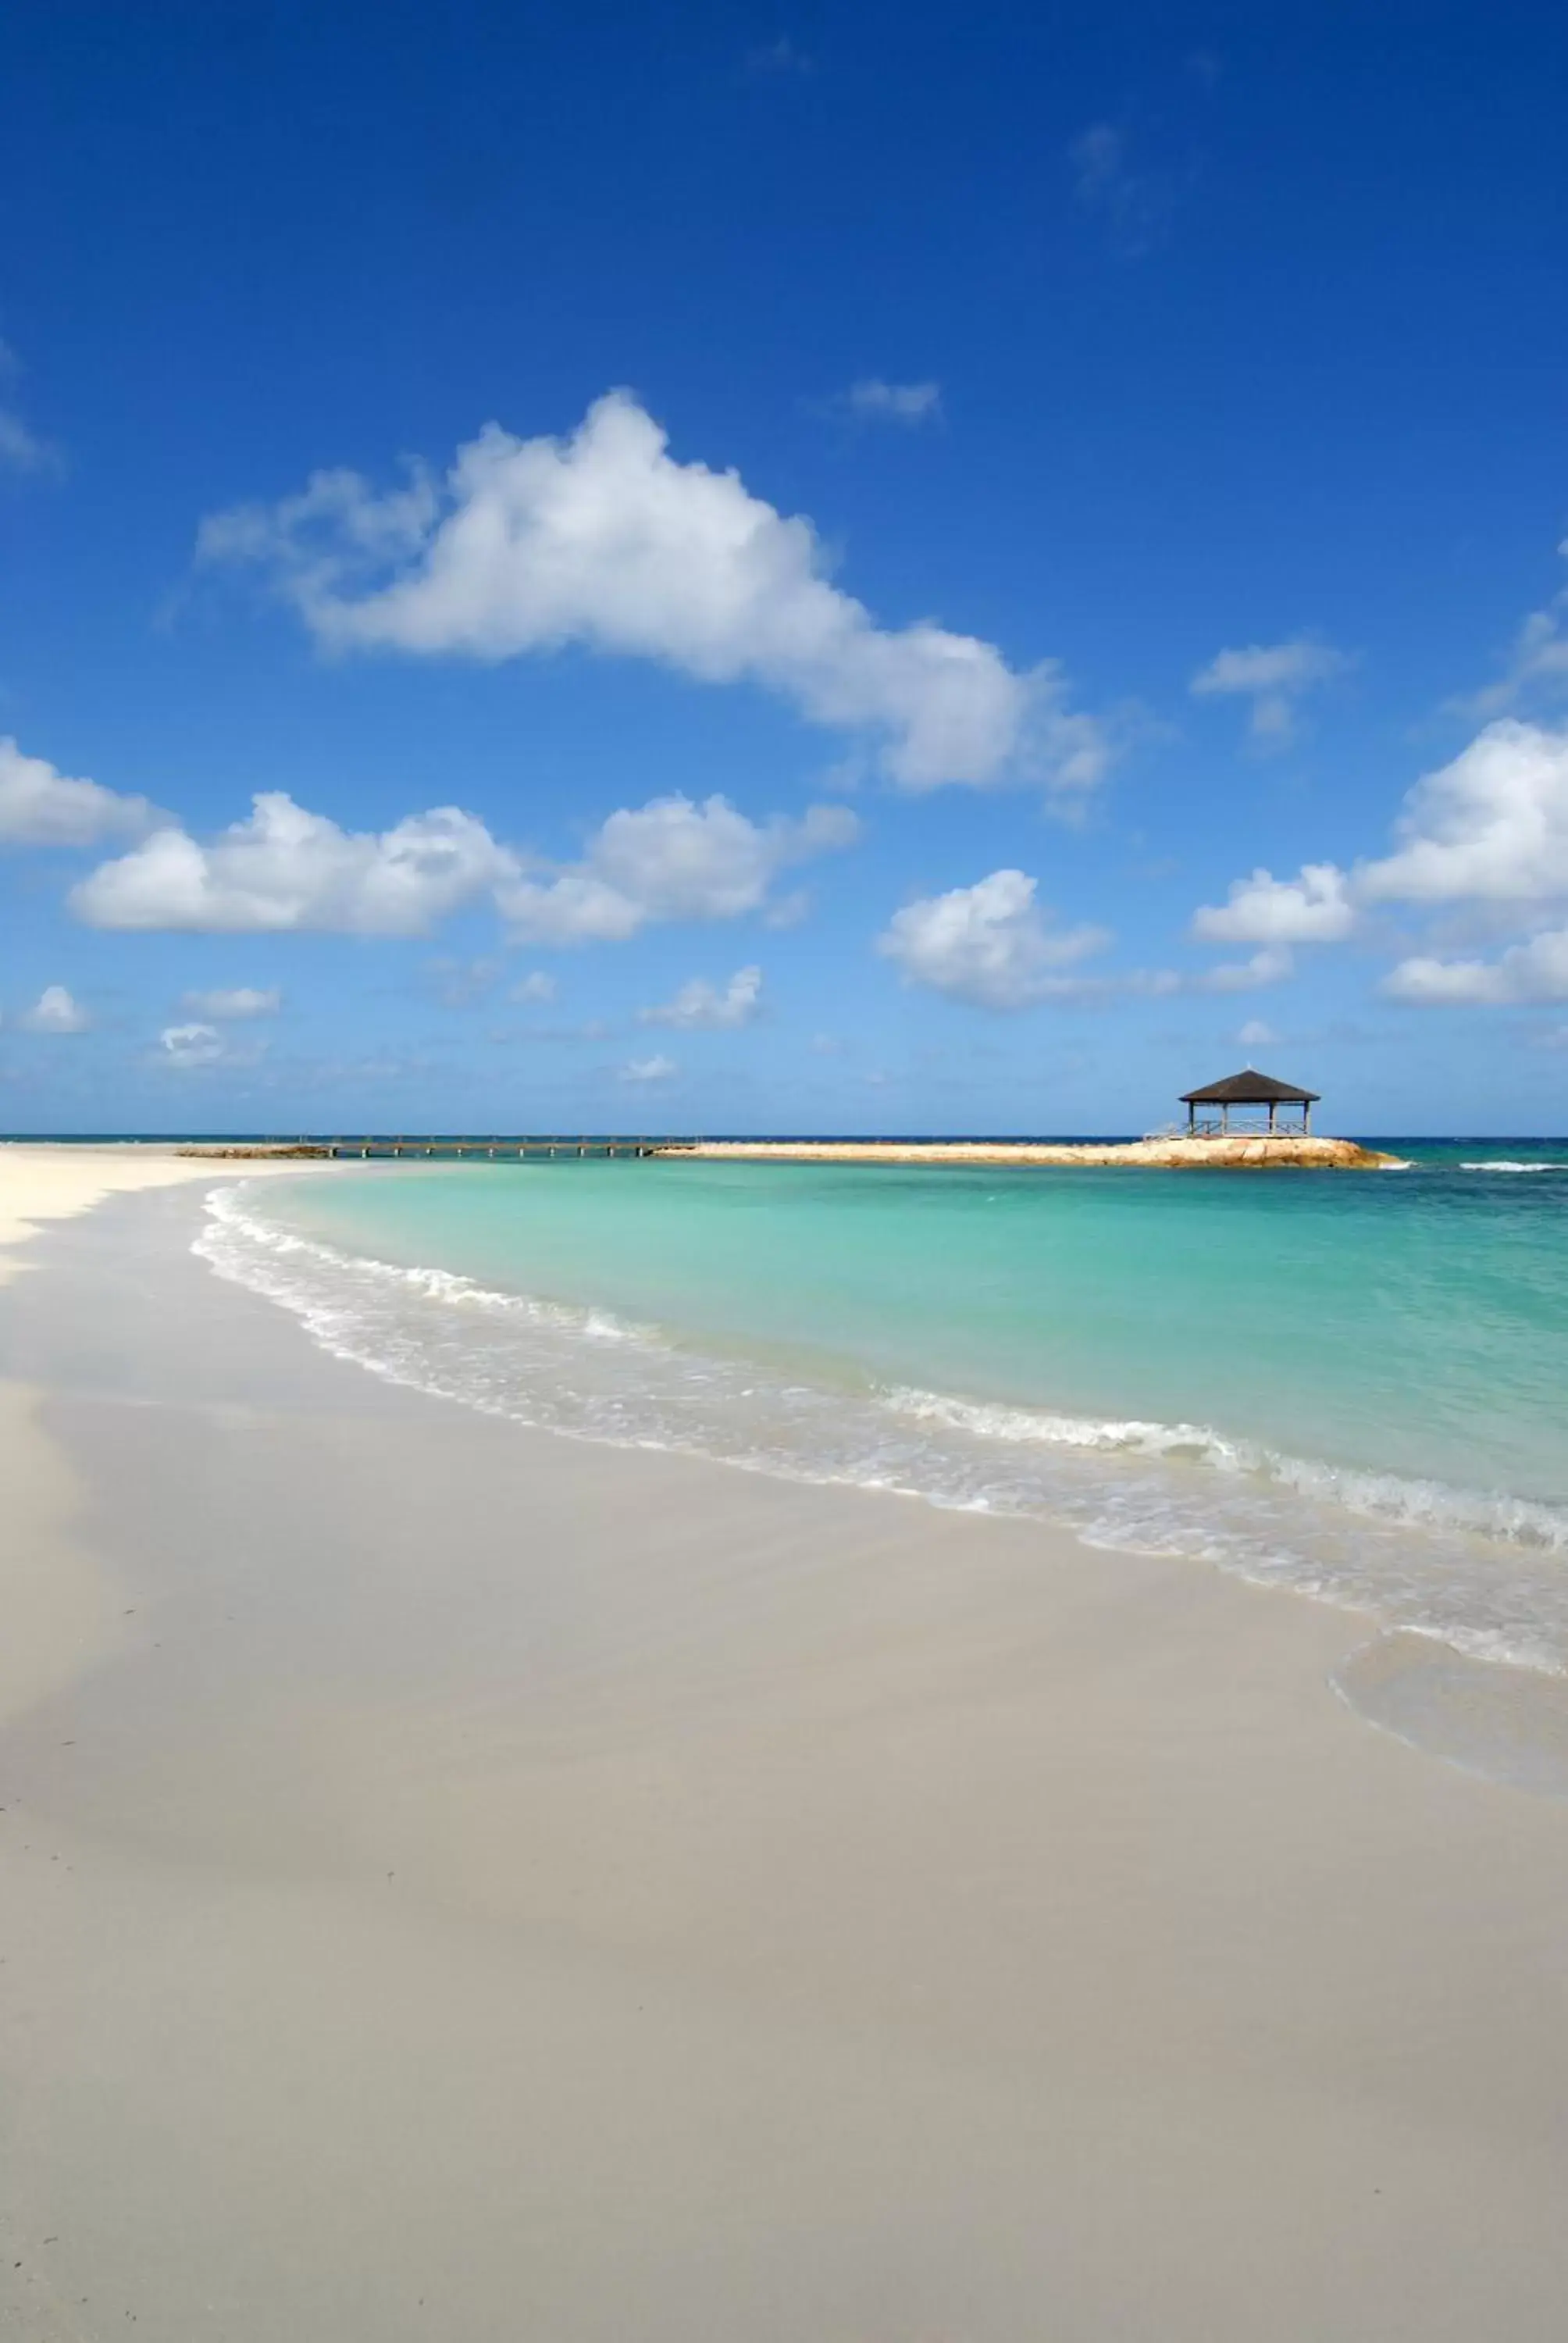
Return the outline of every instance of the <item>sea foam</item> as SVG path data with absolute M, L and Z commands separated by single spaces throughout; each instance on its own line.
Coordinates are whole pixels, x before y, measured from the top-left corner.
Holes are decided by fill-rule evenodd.
M 217 1189 L 194 1249 L 216 1272 L 293 1312 L 324 1349 L 389 1380 L 518 1423 L 625 1447 L 659 1448 L 788 1478 L 895 1492 L 943 1507 L 1056 1521 L 1098 1548 L 1185 1555 L 1439 1639 L 1470 1657 L 1568 1674 L 1568 1510 L 1389 1473 L 1356 1471 L 1230 1437 L 1205 1424 L 1075 1415 L 869 1381 L 840 1388 L 690 1347 L 655 1324 L 494 1288 L 440 1267 L 404 1266 L 343 1250 L 264 1219 L 243 1191 Z

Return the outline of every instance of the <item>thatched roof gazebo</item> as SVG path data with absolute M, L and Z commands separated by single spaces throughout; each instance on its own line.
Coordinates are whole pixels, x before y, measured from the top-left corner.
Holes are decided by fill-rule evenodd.
M 1295 1106 L 1301 1109 L 1299 1129 L 1304 1135 L 1311 1132 L 1311 1108 L 1321 1095 L 1284 1082 L 1250 1069 L 1183 1095 L 1181 1101 L 1188 1106 L 1188 1129 L 1190 1135 L 1228 1135 L 1232 1110 L 1267 1108 L 1267 1131 L 1272 1134 L 1279 1126 L 1277 1119 L 1280 1106 Z M 1219 1108 L 1218 1121 L 1211 1115 L 1199 1121 L 1198 1108 Z

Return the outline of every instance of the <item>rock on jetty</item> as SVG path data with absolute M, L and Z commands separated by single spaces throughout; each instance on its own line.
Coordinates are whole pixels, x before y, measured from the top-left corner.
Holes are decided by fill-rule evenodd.
M 284 1159 L 327 1160 L 333 1151 L 326 1144 L 256 1142 L 252 1143 L 196 1143 L 179 1146 L 175 1151 L 179 1157 L 222 1161 L 246 1160 L 268 1161 Z
M 1055 1144 L 1023 1141 L 704 1141 L 671 1143 L 650 1149 L 650 1153 L 715 1160 L 905 1165 L 1070 1166 L 1179 1169 L 1259 1169 L 1389 1170 L 1409 1168 L 1402 1159 L 1336 1138 L 1292 1133 L 1199 1137 L 1171 1136 L 1102 1144 Z

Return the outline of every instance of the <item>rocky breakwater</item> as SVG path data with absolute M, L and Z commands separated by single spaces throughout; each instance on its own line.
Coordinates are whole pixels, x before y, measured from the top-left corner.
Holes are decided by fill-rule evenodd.
M 175 1151 L 180 1157 L 223 1161 L 329 1160 L 333 1151 L 329 1146 L 305 1142 L 290 1143 L 256 1142 L 253 1143 L 199 1143 L 178 1146 Z
M 1233 1169 L 1391 1170 L 1408 1168 L 1402 1159 L 1339 1138 L 1297 1134 L 1211 1137 L 1164 1136 L 1102 1144 L 970 1141 L 703 1141 L 674 1143 L 648 1151 L 663 1156 L 759 1161 L 912 1165 L 1039 1166 L 1219 1170 Z

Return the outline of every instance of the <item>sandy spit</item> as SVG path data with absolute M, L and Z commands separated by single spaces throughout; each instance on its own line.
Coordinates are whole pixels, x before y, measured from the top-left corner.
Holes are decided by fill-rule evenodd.
M 737 1141 L 681 1142 L 653 1151 L 665 1156 L 762 1161 L 921 1165 L 1191 1169 L 1277 1168 L 1366 1170 L 1408 1168 L 1402 1159 L 1335 1137 L 1239 1136 L 1219 1139 L 1165 1138 L 1102 1144 L 962 1141 Z

